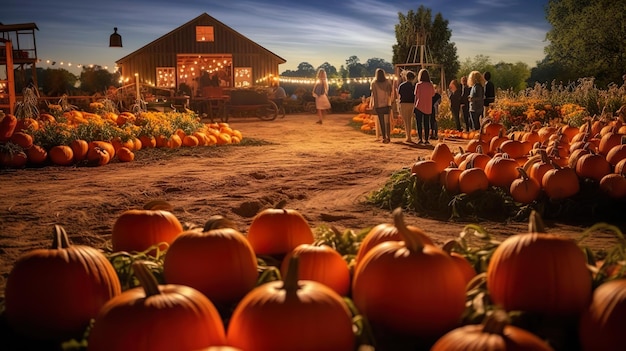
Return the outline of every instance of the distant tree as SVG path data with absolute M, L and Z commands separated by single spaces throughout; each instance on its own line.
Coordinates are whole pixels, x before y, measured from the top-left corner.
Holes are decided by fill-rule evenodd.
M 365 65 L 361 64 L 359 58 L 356 56 L 350 56 L 346 61 L 346 65 L 347 77 L 353 78 L 360 77 L 369 76 Z
M 527 87 L 527 81 L 530 76 L 530 70 L 527 64 L 522 62 L 513 63 L 499 62 L 495 65 L 491 63 L 489 56 L 482 55 L 478 55 L 471 59 L 466 59 L 460 66 L 458 77 L 467 76 L 470 72 L 475 70 L 482 73 L 489 71 L 492 77 L 491 81 L 493 82 L 496 89 L 520 91 Z
M 91 95 L 97 93 L 105 93 L 109 86 L 117 86 L 117 76 L 100 66 L 97 65 L 92 67 L 84 66 L 83 67 L 80 77 L 80 89 L 85 93 Z
M 75 86 L 78 81 L 78 77 L 65 69 L 53 69 L 47 68 L 46 70 L 37 68 L 37 78 L 39 90 L 45 95 L 50 96 L 61 96 L 65 94 L 69 94 L 76 89 Z
M 302 62 L 298 65 L 298 69 L 297 71 L 300 77 L 309 77 L 311 78 L 315 77 L 316 71 L 316 69 L 310 63 L 306 62 Z
M 562 72 L 555 72 L 566 75 L 555 78 L 563 80 L 570 79 L 571 72 L 575 72 L 577 77 L 595 77 L 597 86 L 605 86 L 611 82 L 622 83 L 622 76 L 626 71 L 626 5 L 626 1 L 604 0 L 587 1 L 579 0 L 549 0 L 546 8 L 547 20 L 552 26 L 546 36 L 549 43 L 545 51 L 550 60 L 546 64 L 554 63 L 567 68 Z
M 394 65 L 380 58 L 371 58 L 366 61 L 365 65 L 368 75 L 369 76 L 373 77 L 375 74 L 376 69 L 381 68 L 386 72 L 392 74 L 395 72 L 394 67 Z
M 426 45 L 430 58 L 432 58 L 432 63 L 443 65 L 444 72 L 447 80 L 455 77 L 460 66 L 458 58 L 455 44 L 450 41 L 451 35 L 451 31 L 448 27 L 448 21 L 444 19 L 440 13 L 436 13 L 434 21 L 432 17 L 432 10 L 420 5 L 416 13 L 411 9 L 406 15 L 398 13 L 399 22 L 395 27 L 395 31 L 397 43 L 392 46 L 393 51 L 392 64 L 397 64 L 412 63 L 419 62 L 419 52 L 416 56 L 417 44 L 417 36 L 419 31 L 423 28 L 427 34 Z M 431 77 L 436 78 L 438 75 L 431 71 Z
M 323 64 L 318 67 L 319 68 L 317 69 L 322 68 L 326 71 L 327 76 L 330 78 L 337 78 L 339 75 L 337 69 L 329 63 L 328 62 L 324 62 Z
M 575 72 L 567 72 L 567 69 L 549 57 L 545 57 L 542 61 L 538 62 L 536 67 L 532 68 L 531 71 L 530 77 L 527 82 L 527 86 L 533 86 L 537 83 L 542 84 L 547 83 L 551 84 L 554 80 L 558 84 L 576 81 L 578 78 Z

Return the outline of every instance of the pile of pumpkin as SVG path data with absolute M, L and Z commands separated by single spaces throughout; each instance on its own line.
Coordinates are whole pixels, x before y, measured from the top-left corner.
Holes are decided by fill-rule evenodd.
M 438 143 L 429 158 L 420 159 L 411 166 L 411 173 L 425 182 L 442 186 L 447 191 L 452 194 L 464 193 L 468 194 L 494 187 L 498 187 L 508 192 L 517 203 L 527 204 L 536 200 L 544 193 L 550 200 L 558 200 L 572 197 L 579 192 L 581 181 L 587 181 L 596 184 L 601 192 L 614 199 L 626 199 L 626 126 L 620 118 L 590 120 L 579 128 L 568 125 L 551 125 L 522 132 L 513 132 L 506 135 L 503 125 L 486 119 L 476 137 L 468 141 L 465 148 L 454 152 L 443 142 Z
M 17 117 L 11 114 L 0 114 L 0 168 L 20 168 L 31 166 L 55 165 L 59 166 L 82 165 L 103 166 L 114 160 L 129 162 L 134 160 L 136 151 L 148 148 L 171 148 L 205 146 L 238 143 L 242 140 L 242 132 L 231 128 L 227 123 L 203 123 L 192 113 L 178 116 L 185 121 L 185 129 L 179 128 L 168 130 L 172 125 L 166 122 L 173 119 L 173 113 L 142 112 L 135 114 L 128 112 L 115 113 L 109 112 L 100 114 L 72 110 L 60 113 L 56 116 L 48 113 L 41 113 L 34 117 Z M 101 131 L 90 139 L 85 139 L 75 132 L 80 129 L 85 130 L 91 129 Z M 146 132 L 145 125 L 156 125 L 160 128 Z
M 383 223 L 370 228 L 357 242 L 354 235 L 316 236 L 304 218 L 296 209 L 266 208 L 255 216 L 246 235 L 239 232 L 233 222 L 221 216 L 211 217 L 203 227 L 184 228 L 173 213 L 159 205 L 123 212 L 112 227 L 111 244 L 113 253 L 136 252 L 158 255 L 158 246 L 167 245 L 162 262 L 163 283 L 156 280 L 154 260 L 134 260 L 131 270 L 139 285 L 123 290 L 117 272 L 104 252 L 91 247 L 71 244 L 62 226 L 55 226 L 52 248 L 29 251 L 17 260 L 7 280 L 4 318 L 11 332 L 30 339 L 57 341 L 84 337 L 87 350 L 234 350 L 257 351 L 296 350 L 329 350 L 352 351 L 359 347 L 380 350 L 456 350 L 489 349 L 495 344 L 532 350 L 558 350 L 558 341 L 509 323 L 511 314 L 521 311 L 549 318 L 563 318 L 575 324 L 575 331 L 563 334 L 585 350 L 623 350 L 622 329 L 626 319 L 626 282 L 623 262 L 611 261 L 611 279 L 597 280 L 599 271 L 607 272 L 606 264 L 592 271 L 582 250 L 575 242 L 557 234 L 544 233 L 539 217 L 533 217 L 528 232 L 514 235 L 488 250 L 464 247 L 464 241 L 455 241 L 440 247 L 420 228 L 406 223 L 401 209 L 394 210 L 392 223 Z M 475 310 L 490 305 L 483 324 L 463 322 L 467 309 Z M 467 298 L 484 285 L 483 299 Z M 278 279 L 263 279 L 272 270 Z M 474 262 L 469 253 L 480 254 L 482 258 Z

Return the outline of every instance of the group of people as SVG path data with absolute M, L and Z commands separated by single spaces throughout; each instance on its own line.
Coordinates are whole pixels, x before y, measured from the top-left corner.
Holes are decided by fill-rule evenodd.
M 415 121 L 418 144 L 426 145 L 430 144 L 429 139 L 438 139 L 438 126 L 437 122 L 438 108 L 442 98 L 437 85 L 432 83 L 428 69 L 419 70 L 416 77 L 414 72 L 408 71 L 403 74 L 403 80 L 394 92 L 393 84 L 386 78 L 385 70 L 377 69 L 375 78 L 371 84 L 370 106 L 377 116 L 383 143 L 389 143 L 391 131 L 390 118 L 391 107 L 397 94 L 399 104 L 398 109 L 404 123 L 406 134 L 405 142 L 413 142 L 411 133 L 413 117 Z M 495 101 L 495 89 L 490 80 L 490 72 L 481 73 L 477 71 L 472 71 L 467 78 L 462 76 L 460 85 L 456 79 L 452 80 L 449 86 L 448 96 L 451 102 L 451 111 L 457 130 L 462 131 L 460 116 L 462 110 L 466 131 L 480 129 L 480 124 L 488 106 Z
M 463 131 L 463 126 L 466 132 L 479 130 L 483 117 L 487 115 L 489 106 L 495 101 L 495 88 L 491 80 L 491 75 L 488 71 L 482 74 L 478 71 L 473 71 L 466 77 L 461 77 L 460 82 L 454 78 L 449 85 L 448 95 L 450 99 L 450 107 L 455 126 L 458 131 Z M 462 114 L 464 127 L 461 123 L 461 115 Z

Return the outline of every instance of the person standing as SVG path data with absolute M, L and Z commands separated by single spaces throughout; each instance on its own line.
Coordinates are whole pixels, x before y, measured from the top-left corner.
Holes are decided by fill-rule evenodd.
M 404 123 L 405 131 L 406 135 L 405 142 L 412 142 L 411 134 L 412 128 L 412 122 L 415 114 L 414 110 L 415 110 L 414 104 L 415 100 L 414 89 L 414 85 L 415 73 L 408 70 L 404 76 L 404 81 L 399 85 L 397 90 L 399 98 L 399 111 Z
M 433 103 L 432 111 L 430 119 L 430 139 L 434 140 L 438 140 L 438 125 L 437 121 L 438 115 L 438 108 L 441 101 L 441 95 L 439 91 L 438 85 L 434 84 L 435 94 L 432 99 L 432 105 Z
M 471 88 L 467 85 L 467 77 L 463 76 L 461 79 L 461 110 L 463 117 L 463 121 L 465 125 L 465 131 L 469 133 L 470 124 L 469 101 L 469 96 Z
M 332 107 L 328 98 L 328 92 L 329 88 L 326 71 L 322 68 L 319 68 L 317 74 L 317 79 L 314 85 L 312 95 L 314 96 L 318 119 L 317 124 L 322 124 L 327 110 L 328 110 Z
M 428 137 L 430 132 L 429 123 L 430 116 L 432 113 L 432 100 L 435 93 L 434 87 L 430 79 L 429 72 L 425 69 L 420 69 L 414 91 L 415 97 L 415 110 L 417 134 L 419 140 L 419 144 L 429 145 Z
M 480 129 L 480 125 L 484 112 L 485 90 L 484 88 L 485 82 L 483 75 L 478 71 L 472 71 L 469 75 L 468 80 L 468 84 L 471 88 L 469 96 L 469 101 L 470 123 L 472 129 L 476 131 Z
M 393 87 L 390 81 L 386 77 L 385 71 L 380 68 L 376 69 L 375 78 L 371 84 L 371 96 L 370 103 L 377 115 L 380 128 L 383 139 L 383 143 L 390 143 L 390 124 L 391 101 L 393 92 Z
M 484 112 L 484 116 L 487 116 L 490 105 L 495 102 L 495 87 L 493 83 L 492 81 L 491 83 L 491 75 L 489 71 L 485 71 L 483 75 L 485 82 L 485 87 Z
M 462 131 L 462 128 L 460 120 L 461 98 L 462 90 L 457 80 L 453 79 L 449 84 L 448 93 L 448 97 L 450 101 L 450 107 L 454 123 L 457 131 Z

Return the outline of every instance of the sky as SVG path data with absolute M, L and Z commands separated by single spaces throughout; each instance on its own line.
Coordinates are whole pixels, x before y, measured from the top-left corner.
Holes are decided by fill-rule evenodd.
M 327 62 L 339 69 L 349 57 L 356 56 L 362 64 L 372 57 L 392 62 L 392 46 L 396 41 L 394 27 L 398 22 L 398 13 L 416 12 L 421 5 L 432 10 L 433 16 L 439 12 L 446 19 L 461 62 L 479 55 L 489 56 L 491 62 L 526 63 L 531 67 L 544 58 L 545 36 L 550 27 L 545 18 L 545 8 L 549 0 L 427 0 L 422 2 L 402 0 L 323 0 L 302 2 L 295 0 L 115 0 L 101 1 L 50 0 L 2 0 L 0 24 L 35 23 L 39 29 L 35 34 L 38 56 L 42 61 L 36 66 L 46 68 L 64 68 L 76 74 L 80 73 L 80 65 L 99 65 L 114 72 L 115 62 L 204 13 L 209 15 L 286 60 L 279 68 L 279 72 L 296 69 L 300 63 L 306 62 L 315 67 Z M 123 48 L 108 48 L 108 40 L 115 26 L 122 37 Z M 48 61 L 57 63 L 51 66 Z

